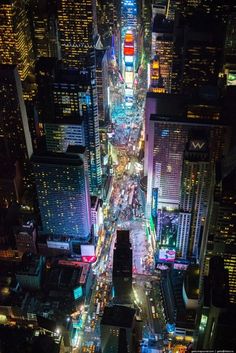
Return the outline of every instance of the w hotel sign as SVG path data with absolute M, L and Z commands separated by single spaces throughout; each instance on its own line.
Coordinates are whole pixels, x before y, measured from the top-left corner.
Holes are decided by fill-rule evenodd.
M 189 151 L 201 151 L 203 152 L 207 150 L 207 142 L 205 140 L 201 140 L 197 139 L 199 140 L 195 139 L 197 140 L 191 140 L 189 146 Z

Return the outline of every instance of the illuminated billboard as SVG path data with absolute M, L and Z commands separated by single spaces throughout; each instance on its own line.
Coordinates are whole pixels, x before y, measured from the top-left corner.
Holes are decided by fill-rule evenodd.
M 207 141 L 203 140 L 198 140 L 194 139 L 196 140 L 191 140 L 189 144 L 189 150 L 192 151 L 206 151 L 207 149 Z
M 96 262 L 97 258 L 96 256 L 82 256 L 82 262 L 88 263 L 92 263 Z
M 73 290 L 74 299 L 76 300 L 82 297 L 83 295 L 83 291 L 81 286 L 78 287 Z
M 227 85 L 234 86 L 236 85 L 236 71 L 229 71 L 228 75 L 227 76 Z
M 151 213 L 153 217 L 157 217 L 158 203 L 158 188 L 153 188 L 152 191 L 152 204 Z
M 183 271 L 187 270 L 188 266 L 188 264 L 182 263 L 174 263 L 174 264 L 173 268 L 177 270 L 185 270 Z
M 134 41 L 134 37 L 132 33 L 126 33 L 125 38 L 126 39 L 124 39 L 126 43 L 133 43 Z
M 70 243 L 68 242 L 54 241 L 48 240 L 47 243 L 48 248 L 61 249 L 65 250 L 69 250 L 70 248 Z
M 130 56 L 134 55 L 134 47 L 129 47 L 125 46 L 124 49 L 124 55 L 126 56 Z
M 81 254 L 82 258 L 84 256 L 95 256 L 95 249 L 94 245 L 85 245 L 81 244 Z
M 129 64 L 133 64 L 134 60 L 134 58 L 131 54 L 131 56 L 125 56 L 124 59 L 126 65 Z
M 128 65 L 125 66 L 125 71 L 129 72 L 133 72 L 134 68 L 133 69 L 133 65 L 129 66 L 130 65 L 126 66 Z
M 173 249 L 164 248 L 160 248 L 159 251 L 159 260 L 161 261 L 170 262 L 174 262 L 175 260 L 176 255 L 176 251 Z
M 133 72 L 129 72 L 125 71 L 125 82 L 128 83 L 133 83 L 134 76 Z

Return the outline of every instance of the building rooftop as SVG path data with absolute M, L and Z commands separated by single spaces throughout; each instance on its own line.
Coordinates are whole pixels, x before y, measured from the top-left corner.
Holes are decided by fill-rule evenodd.
M 31 157 L 31 161 L 36 164 L 37 163 L 46 164 L 53 165 L 51 164 L 58 165 L 79 166 L 83 166 L 83 161 L 79 155 L 77 154 L 56 153 L 53 152 L 47 152 L 47 155 L 34 155 Z
M 186 271 L 184 279 L 184 287 L 188 298 L 191 299 L 198 299 L 199 291 L 199 277 L 200 273 L 199 266 L 197 265 L 189 265 L 187 270 Z
M 130 242 L 129 234 L 129 230 L 117 230 L 116 235 L 117 233 L 116 244 L 116 248 L 117 248 L 121 246 L 123 247 L 123 246 L 127 247 L 131 245 Z
M 86 150 L 86 147 L 81 145 L 69 145 L 66 152 L 68 155 L 68 153 L 71 154 L 84 154 Z
M 120 249 L 114 249 L 113 262 L 113 277 L 132 277 L 132 251 L 130 248 L 126 249 L 127 248 L 122 248 Z
M 156 15 L 153 22 L 152 32 L 155 33 L 173 33 L 173 21 L 171 20 L 166 19 L 165 15 L 160 14 L 156 14 Z
M 105 307 L 103 316 L 102 317 L 101 321 L 101 325 L 108 325 L 127 328 L 131 328 L 135 319 L 135 316 L 136 310 L 125 306 L 115 305 L 116 306 L 109 307 Z
M 43 257 L 29 253 L 25 253 L 22 258 L 22 262 L 20 267 L 18 271 L 17 272 L 18 275 L 38 275 L 42 266 L 42 259 Z
M 149 92 L 146 94 L 147 99 L 152 99 L 156 100 L 157 106 L 157 112 L 153 116 L 151 120 L 155 120 L 156 117 L 161 118 L 176 119 L 176 118 L 185 120 L 191 123 L 202 123 L 203 119 L 205 124 L 219 124 L 219 121 L 223 115 L 221 100 L 219 97 L 218 90 L 213 86 L 206 86 L 196 91 L 194 90 L 187 96 L 183 94 L 168 94 Z M 222 121 L 220 121 L 220 125 L 222 125 Z
M 57 261 L 53 266 L 50 273 L 48 285 L 50 285 L 56 288 L 72 289 L 77 286 L 85 284 L 88 273 L 90 266 L 89 264 L 73 260 L 64 260 L 62 259 Z

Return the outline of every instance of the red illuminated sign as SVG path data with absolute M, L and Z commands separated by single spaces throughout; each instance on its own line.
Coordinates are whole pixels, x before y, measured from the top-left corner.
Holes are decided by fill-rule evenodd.
M 97 257 L 95 256 L 82 256 L 82 261 L 86 263 L 94 263 L 97 259 Z
M 132 47 L 124 47 L 124 55 L 134 55 L 134 48 Z

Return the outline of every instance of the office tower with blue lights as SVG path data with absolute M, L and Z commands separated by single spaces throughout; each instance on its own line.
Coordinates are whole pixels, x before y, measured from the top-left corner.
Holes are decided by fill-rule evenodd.
M 29 160 L 33 152 L 26 110 L 23 98 L 23 93 L 20 78 L 17 69 L 15 65 L 0 65 L 0 103 L 1 107 L 0 122 L 0 145 L 1 165 L 6 167 L 1 171 L 1 203 L 7 207 L 9 206 L 12 201 L 20 201 L 24 189 L 29 186 L 30 171 L 29 166 Z M 6 183 L 12 187 L 3 187 Z M 10 184 L 8 182 L 11 180 Z
M 93 194 L 97 194 L 101 192 L 101 165 L 98 112 L 98 102 L 96 80 L 96 62 L 95 47 L 98 40 L 97 29 L 96 6 L 95 0 L 71 0 L 69 1 L 63 0 L 58 1 L 58 24 L 61 52 L 61 57 L 63 65 L 68 74 L 68 78 L 64 78 L 66 73 L 62 74 L 61 81 L 55 82 L 54 99 L 56 94 L 68 96 L 67 101 L 65 97 L 63 102 L 59 97 L 55 105 L 61 104 L 61 114 L 67 116 L 77 114 L 83 116 L 85 129 L 85 143 L 89 154 L 88 158 L 89 162 L 90 189 Z M 70 88 L 78 96 L 77 103 L 67 109 L 63 110 L 62 106 L 70 104 L 68 100 Z
M 95 91 L 94 85 L 91 79 L 92 72 L 88 69 L 79 70 L 71 69 L 65 70 L 52 59 L 41 59 L 37 66 L 39 89 L 38 101 L 41 118 L 45 130 L 47 150 L 55 152 L 66 152 L 68 145 L 79 145 L 86 146 L 87 150 L 90 188 L 91 192 L 96 195 L 99 191 L 102 183 L 101 176 L 101 162 L 100 151 L 99 128 Z M 48 98 L 45 102 L 45 94 Z
M 34 170 L 39 205 L 43 231 L 46 234 L 51 234 L 55 236 L 65 236 L 79 240 L 89 240 L 91 229 L 91 218 L 90 197 L 86 170 L 83 159 L 78 153 L 49 153 L 48 151 L 47 155 L 41 156 L 34 155 L 32 159 Z

